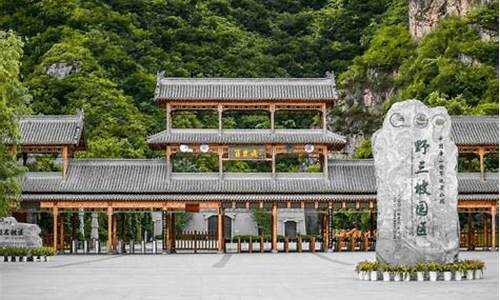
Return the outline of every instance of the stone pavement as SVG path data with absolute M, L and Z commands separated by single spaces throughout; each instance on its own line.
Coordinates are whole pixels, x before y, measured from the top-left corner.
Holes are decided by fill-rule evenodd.
M 49 263 L 0 263 L 0 300 L 47 299 L 228 299 L 361 299 L 365 300 L 382 299 L 449 299 L 457 300 L 462 299 L 498 299 L 499 293 L 498 287 L 499 281 L 498 252 L 468 252 L 459 254 L 461 258 L 478 258 L 486 261 L 485 279 L 475 281 L 447 282 L 367 282 L 358 280 L 353 270 L 356 262 L 367 259 L 374 259 L 374 253 L 369 253 L 233 254 L 219 255 L 215 254 L 139 255 L 57 256 Z

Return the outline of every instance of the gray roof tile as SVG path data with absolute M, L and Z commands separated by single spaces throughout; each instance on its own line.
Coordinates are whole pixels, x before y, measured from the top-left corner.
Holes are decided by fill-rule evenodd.
M 452 123 L 451 132 L 452 138 L 457 145 L 498 145 L 499 141 L 499 120 L 497 116 L 451 116 Z
M 199 194 L 293 194 L 376 194 L 376 185 L 373 164 L 372 160 L 330 160 L 329 176 L 330 180 L 326 180 L 319 174 L 279 174 L 274 181 L 269 174 L 226 174 L 224 180 L 220 180 L 216 174 L 210 173 L 184 174 L 174 173 L 170 181 L 167 176 L 165 160 L 133 160 L 71 160 L 68 167 L 68 173 L 64 180 L 55 173 L 27 173 L 24 177 L 22 187 L 25 194 L 42 192 L 62 194 L 73 193 L 85 194 L 90 193 L 102 194 L 106 193 L 123 194 L 127 193 L 142 194 L 164 194 L 175 193 L 184 194 L 188 193 Z M 463 194 L 484 193 L 498 194 L 498 173 L 488 173 L 485 182 L 481 181 L 477 173 L 462 173 L 458 175 L 459 183 L 459 192 Z
M 20 145 L 78 145 L 82 137 L 83 127 L 83 117 L 82 113 L 77 115 L 59 115 L 51 116 L 45 115 L 23 116 L 19 119 L 20 132 L 21 136 L 20 141 Z
M 155 93 L 155 100 L 241 100 L 245 101 L 254 100 L 323 100 L 334 101 L 338 97 L 334 78 L 233 78 L 164 78 L 160 77 L 157 81 L 157 85 Z
M 334 145 L 341 148 L 346 142 L 345 137 L 329 131 L 325 132 L 321 129 L 277 129 L 274 133 L 270 130 L 232 129 L 224 130 L 221 134 L 215 129 L 172 129 L 170 133 L 166 131 L 150 136 L 147 141 L 150 145 L 179 144 L 195 144 L 199 143 L 214 144 L 305 144 L 305 143 Z

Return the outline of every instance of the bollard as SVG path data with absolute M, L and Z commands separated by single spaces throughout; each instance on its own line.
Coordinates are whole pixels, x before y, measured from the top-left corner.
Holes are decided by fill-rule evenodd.
M 99 254 L 100 250 L 99 240 L 96 240 L 95 243 L 95 254 Z
M 88 244 L 87 240 L 84 240 L 83 243 L 83 250 L 84 254 L 87 254 L 88 252 Z
M 77 252 L 77 242 L 76 240 L 72 240 L 71 253 L 74 254 Z
M 141 254 L 144 254 L 145 252 L 145 241 L 143 241 L 145 240 L 141 241 Z
M 155 240 L 153 240 L 152 245 L 152 253 L 155 254 L 156 254 L 157 250 L 156 247 L 157 249 L 157 241 Z
M 122 253 L 122 242 L 123 241 L 119 240 L 117 246 L 117 253 L 120 254 Z

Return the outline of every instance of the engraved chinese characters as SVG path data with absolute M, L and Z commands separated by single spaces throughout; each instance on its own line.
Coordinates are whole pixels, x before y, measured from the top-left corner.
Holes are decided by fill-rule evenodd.
M 380 261 L 391 264 L 414 264 L 420 262 L 452 262 L 457 260 L 459 245 L 457 202 L 457 179 L 456 175 L 457 149 L 455 145 L 450 139 L 451 118 L 443 107 L 429 108 L 418 100 L 408 100 L 393 105 L 387 114 L 383 127 L 373 135 L 373 147 L 377 180 L 377 207 L 378 211 L 376 256 Z
M 10 246 L 21 247 L 30 247 L 34 248 L 42 246 L 42 241 L 39 235 L 41 231 L 38 225 L 34 224 L 22 223 L 17 222 L 15 218 L 11 217 L 7 217 L 5 218 L 0 218 L 0 247 Z

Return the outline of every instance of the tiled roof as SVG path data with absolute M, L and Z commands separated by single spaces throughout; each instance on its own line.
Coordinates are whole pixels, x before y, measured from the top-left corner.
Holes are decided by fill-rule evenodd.
M 79 143 L 82 136 L 83 126 L 83 117 L 82 113 L 77 115 L 55 115 L 51 116 L 47 115 L 21 116 L 19 123 L 21 136 L 20 141 L 20 145 L 76 145 Z
M 241 100 L 245 101 L 258 100 L 321 100 L 334 101 L 338 97 L 334 78 L 225 78 L 169 78 L 159 77 L 157 81 L 157 85 L 155 93 L 155 100 Z
M 321 129 L 277 129 L 274 133 L 270 130 L 257 130 L 231 129 L 225 130 L 220 134 L 217 129 L 172 129 L 171 132 L 164 131 L 149 137 L 147 142 L 153 145 L 176 144 L 200 144 L 204 143 L 209 144 L 304 144 L 308 143 L 315 144 L 327 144 L 341 147 L 345 145 L 346 141 L 345 137 L 329 131 L 325 132 Z
M 165 161 L 161 160 L 70 160 L 66 177 L 63 181 L 62 176 L 51 173 L 26 173 L 22 185 L 24 194 L 41 193 L 72 194 L 177 194 L 186 195 L 190 193 L 205 196 L 209 194 L 239 194 L 243 195 L 260 194 L 331 194 L 327 197 L 333 197 L 337 194 L 376 194 L 376 185 L 373 164 L 373 160 L 330 160 L 329 181 L 323 178 L 321 173 L 304 173 L 300 174 L 286 173 L 279 173 L 276 179 L 272 179 L 270 174 L 226 174 L 223 180 L 219 179 L 218 174 L 210 173 L 173 173 L 169 180 Z M 485 182 L 481 181 L 477 173 L 459 174 L 459 193 L 464 194 L 482 193 L 487 194 L 498 194 L 498 173 L 488 173 Z
M 497 116 L 451 116 L 452 123 L 451 132 L 452 138 L 457 145 L 498 145 L 499 141 L 499 120 Z

